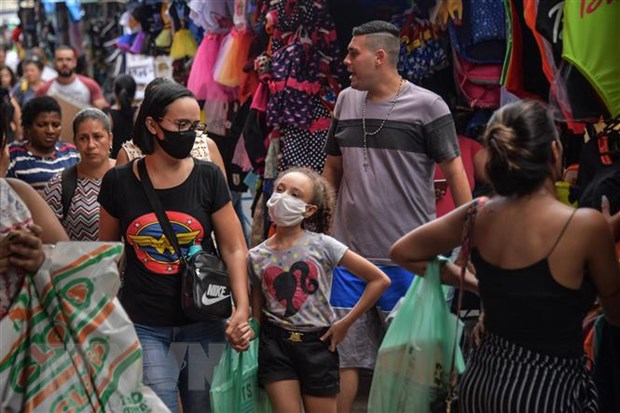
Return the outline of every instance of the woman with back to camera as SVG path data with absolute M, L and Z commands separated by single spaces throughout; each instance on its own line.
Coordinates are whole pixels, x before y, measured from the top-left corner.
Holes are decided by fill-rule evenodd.
M 598 412 L 597 394 L 584 362 L 582 320 L 598 295 L 609 323 L 620 327 L 620 271 L 609 226 L 602 214 L 592 209 L 574 209 L 557 200 L 554 193 L 554 182 L 561 178 L 562 148 L 552 118 L 542 103 L 527 100 L 508 105 L 498 110 L 488 123 L 485 139 L 488 156 L 486 174 L 496 193 L 478 210 L 472 233 L 472 260 L 484 309 L 482 340 L 473 351 L 460 384 L 460 411 L 481 413 L 500 412 L 538 413 L 547 412 Z M 394 261 L 419 274 L 423 274 L 427 260 L 440 253 L 460 245 L 468 204 L 441 218 L 410 232 L 394 244 L 391 254 Z M 442 280 L 458 283 L 459 268 L 452 263 L 442 267 Z
M 220 169 L 226 178 L 226 173 L 224 163 L 222 157 L 216 144 L 207 134 L 206 127 L 196 131 L 196 139 L 193 147 L 191 151 L 191 156 L 197 159 L 214 162 Z M 132 139 L 123 143 L 116 158 L 116 166 L 123 165 L 132 160 L 143 156 L 142 152 Z M 145 96 L 153 88 L 163 84 L 176 83 L 172 80 L 164 77 L 159 77 L 151 81 L 145 88 Z
M 177 385 L 184 412 L 209 412 L 209 394 L 206 357 L 188 357 L 184 343 L 194 347 L 197 343 L 208 356 L 210 344 L 224 339 L 224 323 L 218 320 L 195 322 L 184 316 L 181 306 L 181 283 L 178 257 L 165 238 L 139 178 L 138 167 L 142 162 L 185 253 L 194 244 L 210 251 L 210 235 L 214 231 L 220 254 L 228 269 L 232 294 L 236 308 L 226 327 L 226 335 L 236 349 L 243 350 L 249 346 L 250 332 L 240 333 L 240 325 L 246 326 L 249 315 L 249 304 L 246 261 L 247 249 L 240 224 L 234 211 L 226 182 L 220 169 L 212 163 L 194 159 L 190 155 L 200 123 L 200 107 L 190 91 L 177 83 L 165 83 L 149 89 L 137 115 L 134 142 L 145 155 L 125 165 L 111 169 L 104 177 L 100 194 L 100 239 L 106 241 L 124 239 L 126 248 L 125 282 L 121 302 L 134 324 L 144 352 L 144 382 L 152 388 L 173 412 L 178 410 Z M 169 350 L 188 367 L 182 369 Z
M 97 200 L 104 174 L 114 166 L 114 161 L 108 157 L 113 138 L 108 116 L 100 110 L 95 108 L 87 108 L 80 111 L 73 120 L 73 128 L 74 142 L 80 154 L 80 159 L 79 163 L 55 175 L 47 184 L 43 196 L 46 201 L 62 224 L 71 240 L 80 241 L 98 241 L 99 219 L 99 204 Z M 63 197 L 63 187 L 65 193 Z
M 133 105 L 137 86 L 135 81 L 131 75 L 121 74 L 114 81 L 114 87 L 115 103 L 108 109 L 113 137 L 112 151 L 110 156 L 115 159 L 123 143 L 131 139 L 137 107 Z

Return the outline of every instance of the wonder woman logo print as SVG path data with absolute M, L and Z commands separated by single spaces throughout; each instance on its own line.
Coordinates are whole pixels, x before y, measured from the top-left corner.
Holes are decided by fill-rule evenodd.
M 265 289 L 272 299 L 281 305 L 281 317 L 288 318 L 298 313 L 308 298 L 319 290 L 319 283 L 318 278 L 319 270 L 316 264 L 311 261 L 307 260 L 305 261 L 298 261 L 291 265 L 287 272 L 278 266 L 271 266 L 266 269 L 264 273 L 264 283 Z
M 172 245 L 163 233 L 155 213 L 148 213 L 137 218 L 129 225 L 126 231 L 126 239 L 133 248 L 137 258 L 148 270 L 161 275 L 176 275 L 179 271 L 179 260 Z M 184 255 L 192 245 L 200 245 L 204 235 L 203 227 L 197 219 L 187 214 L 175 211 L 167 211 L 166 213 Z

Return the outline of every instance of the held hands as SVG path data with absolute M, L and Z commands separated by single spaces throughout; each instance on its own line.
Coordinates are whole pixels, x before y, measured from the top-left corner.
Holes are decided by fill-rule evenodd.
M 341 320 L 339 320 L 334 323 L 324 335 L 320 337 L 321 342 L 331 338 L 329 349 L 329 351 L 334 352 L 336 351 L 336 347 L 345 337 L 350 326 Z
M 6 273 L 9 267 L 17 267 L 22 269 L 31 274 L 36 273 L 39 269 L 45 260 L 45 255 L 43 251 L 41 238 L 42 228 L 36 224 L 31 224 L 25 229 L 19 229 L 8 234 L 0 243 L 0 273 Z
M 233 349 L 239 352 L 245 351 L 249 348 L 250 340 L 255 336 L 248 322 L 248 312 L 237 309 L 232 316 L 227 322 L 227 327 L 225 332 L 227 340 L 230 342 Z

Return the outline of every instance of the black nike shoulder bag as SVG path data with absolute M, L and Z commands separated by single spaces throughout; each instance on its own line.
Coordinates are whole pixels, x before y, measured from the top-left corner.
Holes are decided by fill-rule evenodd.
M 203 250 L 197 252 L 188 258 L 183 254 L 175 233 L 149 178 L 144 159 L 139 159 L 138 164 L 138 170 L 143 187 L 153 210 L 157 217 L 164 234 L 173 247 L 179 259 L 179 275 L 182 279 L 181 304 L 184 314 L 195 321 L 199 321 L 230 317 L 232 313 L 232 303 L 229 279 L 225 263 L 216 255 L 211 254 Z

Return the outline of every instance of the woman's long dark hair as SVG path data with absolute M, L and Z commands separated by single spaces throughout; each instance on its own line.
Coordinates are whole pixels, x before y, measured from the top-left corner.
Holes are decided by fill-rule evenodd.
M 193 93 L 180 84 L 165 81 L 150 87 L 147 85 L 144 98 L 140 107 L 133 130 L 133 142 L 145 155 L 153 153 L 155 145 L 155 136 L 149 132 L 146 126 L 146 118 L 150 116 L 157 120 L 166 114 L 169 105 L 179 99 L 187 97 L 194 98 Z
M 122 113 L 132 116 L 133 114 L 133 101 L 135 97 L 136 89 L 137 86 L 135 81 L 132 76 L 122 74 L 117 77 L 114 82 L 114 93 L 118 100 L 119 105 Z

